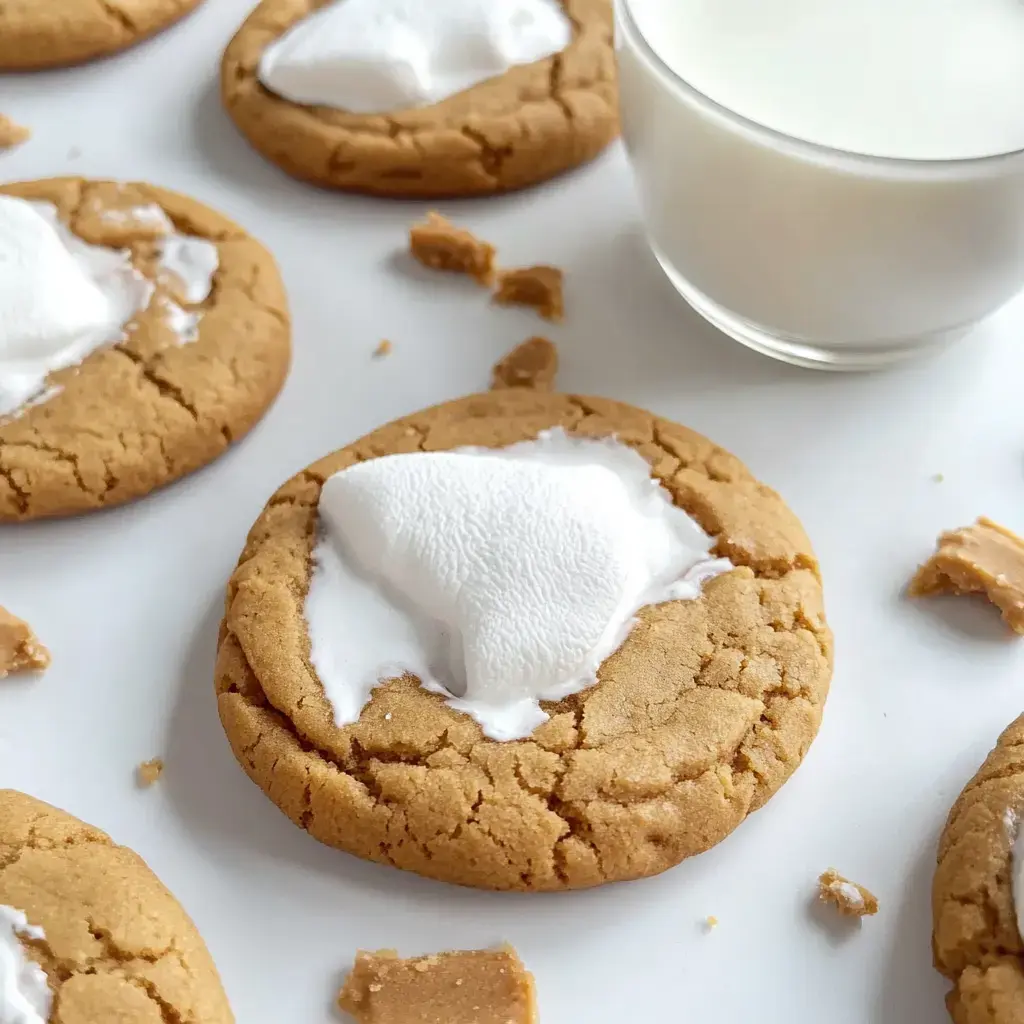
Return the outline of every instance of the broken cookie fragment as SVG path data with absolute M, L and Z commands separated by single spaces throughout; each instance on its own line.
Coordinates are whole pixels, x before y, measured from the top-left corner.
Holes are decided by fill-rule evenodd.
M 40 671 L 48 667 L 51 661 L 49 652 L 39 641 L 29 625 L 0 606 L 0 679 L 13 672 L 28 671 Z
M 879 906 L 877 898 L 867 889 L 841 876 L 831 868 L 819 876 L 819 888 L 818 897 L 821 901 L 831 903 L 845 916 L 858 917 L 871 916 L 878 912 Z
M 543 337 L 533 337 L 520 344 L 495 365 L 492 372 L 491 390 L 510 388 L 528 388 L 541 391 L 552 391 L 558 368 L 558 353 L 555 344 Z
M 500 949 L 446 952 L 401 960 L 394 951 L 360 952 L 339 996 L 339 1006 L 360 1024 L 536 1024 L 537 1018 L 533 978 L 510 947 Z
M 493 301 L 504 305 L 522 305 L 532 307 L 544 318 L 553 321 L 562 321 L 564 314 L 563 289 L 563 272 L 558 267 L 540 265 L 499 272 L 498 282 Z
M 991 520 L 981 516 L 972 526 L 944 533 L 940 536 L 936 553 L 918 571 L 909 586 L 908 593 L 912 596 L 982 593 L 999 608 L 1008 626 L 1017 633 L 1024 635 L 1024 540 Z
M 411 254 L 422 264 L 432 269 L 462 273 L 471 276 L 484 285 L 490 285 L 493 279 L 495 250 L 493 246 L 479 239 L 470 232 L 458 227 L 436 212 L 429 212 L 426 221 L 411 227 L 409 238 Z
M 27 128 L 18 124 L 5 115 L 0 114 L 0 150 L 16 147 L 29 139 L 32 132 Z

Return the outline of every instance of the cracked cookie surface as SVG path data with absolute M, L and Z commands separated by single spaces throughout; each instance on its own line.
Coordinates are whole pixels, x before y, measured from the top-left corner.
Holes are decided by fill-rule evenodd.
M 1024 716 L 1019 717 L 1002 733 L 994 749 L 958 798 L 949 815 L 940 840 L 932 894 L 933 918 L 933 951 L 936 968 L 955 984 L 946 1001 L 955 1024 L 1017 1024 L 1024 1019 L 1024 943 L 1018 930 L 1012 887 L 1012 832 L 1024 815 Z
M 201 0 L 3 0 L 0 4 L 0 70 L 30 69 L 71 65 L 116 52 L 132 45 L 172 24 L 198 6 Z
M 610 0 L 560 0 L 573 25 L 573 40 L 565 50 L 548 59 L 520 66 L 429 107 L 396 111 L 385 115 L 358 115 L 327 107 L 298 105 L 272 94 L 260 84 L 257 71 L 262 52 L 296 22 L 331 0 L 263 0 L 242 26 L 226 50 L 222 64 L 221 95 L 228 112 L 247 139 L 265 157 L 295 177 L 338 189 L 399 196 L 459 196 L 501 192 L 536 184 L 596 157 L 618 134 L 617 84 L 612 43 L 612 6 Z
M 452 883 L 492 889 L 549 890 L 580 888 L 658 873 L 720 841 L 773 795 L 800 763 L 817 730 L 831 675 L 832 639 L 825 621 L 817 562 L 801 525 L 776 494 L 756 481 L 736 458 L 684 427 L 615 401 L 507 388 L 448 403 L 393 422 L 314 464 L 279 488 L 252 529 L 228 588 L 216 669 L 219 714 L 235 755 L 247 773 L 292 820 L 320 841 L 359 856 Z M 624 645 L 602 665 L 597 686 L 545 707 L 552 717 L 525 742 L 493 742 L 474 723 L 406 676 L 378 685 L 356 724 L 338 728 L 312 664 L 304 612 L 321 486 L 330 475 L 359 461 L 391 453 L 509 445 L 556 426 L 584 436 L 617 436 L 649 461 L 652 473 L 716 541 L 715 554 L 731 558 L 737 569 L 707 583 L 701 599 L 646 608 Z
M 212 461 L 259 420 L 284 384 L 290 358 L 290 322 L 281 278 L 271 255 L 236 224 L 191 199 L 145 184 L 126 184 L 65 178 L 0 186 L 0 193 L 53 202 L 72 231 L 89 243 L 130 248 L 135 267 L 155 280 L 156 242 L 151 223 L 128 224 L 103 215 L 156 203 L 179 231 L 216 242 L 219 260 L 208 299 L 188 307 L 201 315 L 197 340 L 181 344 L 169 325 L 163 299 L 174 297 L 173 283 L 160 278 L 148 307 L 132 319 L 123 342 L 93 352 L 80 364 L 50 375 L 47 398 L 0 420 L 0 522 L 77 513 L 119 504 L 142 496 Z
M 135 852 L 113 843 L 104 833 L 51 806 L 14 790 L 0 790 L 0 903 L 24 912 L 32 925 L 44 928 L 45 940 L 24 940 L 25 954 L 45 970 L 54 999 L 49 1024 L 93 1024 L 116 1021 L 120 1024 L 232 1024 L 233 1017 L 212 959 L 189 916 Z

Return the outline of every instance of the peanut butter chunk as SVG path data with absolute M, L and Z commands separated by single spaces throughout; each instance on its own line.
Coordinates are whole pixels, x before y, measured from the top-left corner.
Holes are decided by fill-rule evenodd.
M 436 212 L 430 212 L 425 222 L 413 226 L 410 230 L 410 252 L 420 262 L 429 268 L 468 274 L 484 285 L 490 285 L 493 279 L 495 250 L 492 245 L 479 239 L 470 232 L 458 227 Z
M 493 368 L 491 390 L 519 387 L 542 391 L 552 391 L 558 368 L 558 353 L 555 344 L 543 337 L 532 337 L 512 350 Z
M 339 996 L 339 1007 L 362 1024 L 536 1024 L 537 1019 L 533 979 L 512 948 L 446 952 L 408 959 L 399 959 L 394 951 L 360 952 Z
M 908 593 L 912 596 L 982 593 L 999 608 L 1008 626 L 1017 633 L 1024 635 L 1024 541 L 1009 530 L 982 516 L 974 525 L 941 534 L 935 555 L 920 568 L 910 584 Z
M 498 285 L 494 295 L 494 301 L 504 305 L 523 305 L 533 307 L 544 318 L 553 321 L 562 321 L 564 314 L 563 289 L 563 272 L 558 267 L 540 265 L 503 271 L 498 276 Z
M 32 132 L 27 128 L 18 124 L 5 115 L 0 114 L 0 150 L 12 148 L 21 144 L 28 140 Z
M 0 606 L 0 679 L 13 672 L 46 669 L 51 662 L 49 651 L 40 643 L 29 625 Z
M 877 898 L 867 889 L 841 876 L 831 868 L 819 876 L 819 900 L 833 904 L 844 916 L 859 917 L 870 916 L 878 913 L 879 905 Z

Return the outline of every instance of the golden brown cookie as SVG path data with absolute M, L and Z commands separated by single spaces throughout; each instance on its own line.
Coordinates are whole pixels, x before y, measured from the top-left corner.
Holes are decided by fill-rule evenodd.
M 122 50 L 167 27 L 194 9 L 202 0 L 5 0 L 0 5 L 0 70 L 31 69 L 75 64 Z
M 387 115 L 356 115 L 332 108 L 301 106 L 271 94 L 258 82 L 257 69 L 262 52 L 291 26 L 329 0 L 262 0 L 228 46 L 222 63 L 221 96 L 230 115 L 255 149 L 294 177 L 335 188 L 392 196 L 460 196 L 502 192 L 535 184 L 592 159 L 616 137 L 618 131 L 617 88 L 612 43 L 612 5 L 610 0 L 561 0 L 574 26 L 574 39 L 561 54 L 513 69 L 429 107 L 394 111 Z
M 0 522 L 74 513 L 115 505 L 144 495 L 212 461 L 258 421 L 282 387 L 290 361 L 290 324 L 281 277 L 270 254 L 236 224 L 193 200 L 146 184 L 123 184 L 66 178 L 1 186 L 0 193 L 54 202 L 70 228 L 87 242 L 130 248 L 136 268 L 157 281 L 150 305 L 129 324 L 125 342 L 91 353 L 82 364 L 50 375 L 48 399 L 0 420 Z M 150 203 L 160 206 L 180 232 L 216 241 L 220 263 L 208 298 L 188 308 L 201 314 L 196 340 L 183 345 L 168 326 L 166 299 L 175 297 L 174 283 L 155 274 L 156 229 L 150 220 L 134 222 L 129 213 Z
M 50 1019 L 61 1024 L 158 1024 L 171 1021 L 193 1024 L 232 1024 L 233 1017 L 212 959 L 190 918 L 137 854 L 112 842 L 106 834 L 55 808 L 13 790 L 0 790 L 0 904 L 24 913 L 30 926 L 42 928 L 46 938 L 23 941 L 24 954 L 43 968 L 53 995 L 54 1011 Z
M 685 428 L 618 402 L 511 388 L 450 402 L 390 423 L 299 473 L 273 496 L 252 530 L 228 589 L 216 670 L 219 713 L 235 754 L 247 773 L 293 821 L 321 841 L 356 855 L 453 883 L 492 889 L 559 890 L 655 874 L 716 844 L 773 795 L 799 764 L 817 731 L 831 673 L 832 639 L 824 617 L 818 565 L 800 523 L 774 492 L 756 481 L 736 458 Z M 717 541 L 715 554 L 730 558 L 738 568 L 707 583 L 700 599 L 645 608 L 626 643 L 601 666 L 598 685 L 557 703 L 544 703 L 551 718 L 525 742 L 494 742 L 484 737 L 478 725 L 406 676 L 379 685 L 357 724 L 339 728 L 312 667 L 304 610 L 321 486 L 328 476 L 359 461 L 391 453 L 509 445 L 559 425 L 578 436 L 616 436 L 649 460 L 653 474 Z
M 1012 836 L 1024 812 L 1024 716 L 1019 717 L 1000 735 L 996 746 L 954 804 L 941 837 L 932 894 L 934 962 L 938 970 L 955 984 L 946 1003 L 955 1024 L 1020 1024 L 1024 1019 L 1024 943 L 1018 930 L 1012 888 Z

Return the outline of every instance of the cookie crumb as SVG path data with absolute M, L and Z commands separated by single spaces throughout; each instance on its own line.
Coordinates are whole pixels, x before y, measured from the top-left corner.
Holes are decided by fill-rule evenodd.
M 393 348 L 392 342 L 387 339 L 382 339 L 373 351 L 373 358 L 384 358 L 392 352 Z
M 712 915 L 707 917 L 704 922 L 705 930 L 710 932 L 718 926 L 719 922 L 718 918 Z
M 436 212 L 430 212 L 424 222 L 412 226 L 409 236 L 410 253 L 422 264 L 432 269 L 462 273 L 471 276 L 484 285 L 489 285 L 493 282 L 495 249 L 492 245 L 479 239 L 470 232 L 455 225 Z
M 495 302 L 504 305 L 524 305 L 534 308 L 544 318 L 551 321 L 562 321 L 564 314 L 563 291 L 563 273 L 561 269 L 552 266 L 539 265 L 499 272 L 498 283 L 493 298 Z
M 139 764 L 136 770 L 138 785 L 143 788 L 147 788 L 153 785 L 162 775 L 164 768 L 164 762 L 161 758 L 156 758 Z
M 539 391 L 550 391 L 553 387 L 558 368 L 558 354 L 556 345 L 544 337 L 533 337 L 519 345 L 494 366 L 492 373 L 491 389 L 528 388 Z
M 31 136 L 31 130 L 15 122 L 7 116 L 0 114 L 0 150 L 13 148 L 27 141 Z
M 394 951 L 360 952 L 338 998 L 339 1007 L 362 1024 L 418 1024 L 425 1021 L 442 1021 L 446 1024 L 538 1024 L 533 979 L 510 946 L 499 949 L 445 952 L 423 957 L 399 959 Z
M 51 657 L 46 647 L 41 644 L 29 625 L 0 606 L 0 679 L 11 673 L 26 671 L 42 671 L 50 665 Z
M 1015 633 L 1024 635 L 1024 540 L 986 517 L 981 517 L 971 526 L 940 535 L 936 552 L 918 571 L 909 585 L 908 594 L 913 597 L 941 594 L 961 594 L 982 593 L 999 608 L 1006 623 Z
M 830 868 L 819 876 L 819 886 L 818 897 L 820 901 L 832 903 L 844 916 L 859 917 L 875 915 L 879 908 L 878 900 L 870 891 L 856 883 L 849 881 Z

